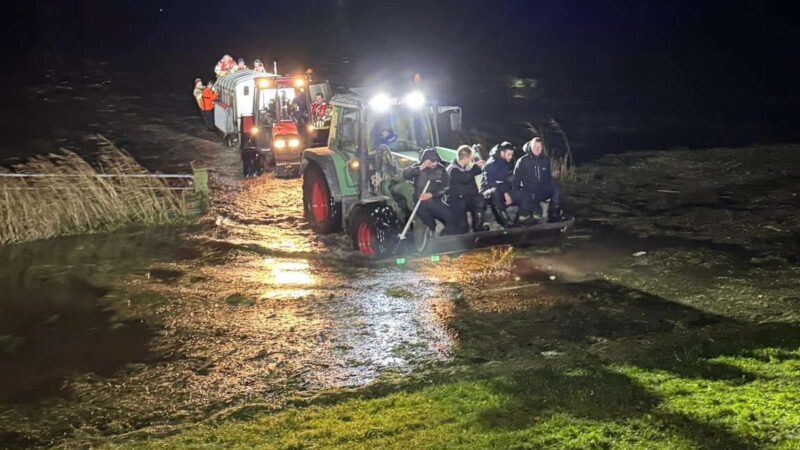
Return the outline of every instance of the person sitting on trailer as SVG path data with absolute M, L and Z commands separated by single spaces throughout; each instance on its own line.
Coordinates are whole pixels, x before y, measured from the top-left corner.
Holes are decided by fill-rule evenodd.
M 533 207 L 531 198 L 519 191 L 515 191 L 511 182 L 512 170 L 510 163 L 513 158 L 515 147 L 509 142 L 505 141 L 494 146 L 490 152 L 490 157 L 485 165 L 480 190 L 484 197 L 489 200 L 498 223 L 505 228 L 511 227 L 522 221 L 528 220 Z M 519 208 L 516 221 L 512 222 L 507 213 L 507 206 L 518 206 Z
M 543 217 L 540 202 L 550 200 L 548 211 L 548 221 L 558 221 L 562 219 L 562 213 L 560 207 L 560 190 L 558 184 L 552 179 L 550 158 L 543 154 L 543 143 L 540 138 L 536 137 L 524 145 L 525 155 L 518 160 L 514 170 L 513 179 L 514 186 L 532 200 L 534 220 Z
M 248 70 L 248 68 L 243 58 L 239 58 L 233 72 L 240 72 L 238 71 Z
M 214 86 L 213 82 L 209 81 L 208 85 L 203 89 L 201 99 L 201 111 L 208 130 L 213 131 L 215 130 L 214 117 L 214 103 L 219 96 L 219 92 L 214 92 L 213 87 Z
M 421 150 L 419 162 L 403 170 L 403 177 L 408 180 L 413 180 L 414 186 L 414 199 L 420 202 L 417 212 L 417 216 L 433 233 L 436 229 L 436 220 L 443 222 L 445 227 L 441 235 L 454 234 L 452 229 L 453 221 L 450 208 L 443 199 L 449 187 L 449 181 L 446 169 L 434 148 Z
M 475 177 L 481 174 L 486 161 L 480 160 L 471 165 L 473 154 L 472 148 L 467 145 L 462 145 L 457 150 L 457 156 L 447 168 L 449 180 L 448 202 L 451 208 L 453 221 L 453 230 L 458 233 L 465 233 L 469 231 L 467 219 L 467 212 L 471 214 L 473 232 L 484 231 L 483 214 L 485 207 L 484 197 L 479 193 Z
M 222 58 L 216 65 L 214 71 L 218 79 L 231 73 L 235 70 L 236 65 L 233 59 L 229 54 L 225 54 Z
M 263 64 L 260 59 L 255 59 L 254 61 L 254 65 L 253 69 L 255 72 L 264 73 L 266 72 L 265 66 Z

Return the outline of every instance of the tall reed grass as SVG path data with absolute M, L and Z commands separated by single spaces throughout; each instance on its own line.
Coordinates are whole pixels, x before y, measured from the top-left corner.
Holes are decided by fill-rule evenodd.
M 0 166 L 0 174 L 28 174 L 32 176 L 22 178 L 0 177 L 0 243 L 21 242 L 67 235 L 107 231 L 137 224 L 148 225 L 180 222 L 187 216 L 186 191 L 173 190 L 164 178 L 153 177 L 126 152 L 101 136 L 97 136 L 100 147 L 95 167 L 73 152 L 63 149 L 58 153 L 36 157 L 24 163 L 7 168 Z

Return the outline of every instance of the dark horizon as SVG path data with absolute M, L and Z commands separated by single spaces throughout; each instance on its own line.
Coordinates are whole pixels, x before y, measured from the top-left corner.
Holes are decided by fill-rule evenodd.
M 591 2 L 445 1 L 432 4 L 415 0 L 397 3 L 342 0 L 299 6 L 276 2 L 153 1 L 144 5 L 130 0 L 111 2 L 51 0 L 18 6 L 19 18 L 9 31 L 20 62 L 7 75 L 31 75 L 25 68 L 39 65 L 56 55 L 66 67 L 81 60 L 108 61 L 113 75 L 162 91 L 184 90 L 194 77 L 210 78 L 215 61 L 225 52 L 248 59 L 278 60 L 281 72 L 297 72 L 312 67 L 317 75 L 350 87 L 387 78 L 404 79 L 418 71 L 440 89 L 443 100 L 465 106 L 465 122 L 480 129 L 492 118 L 516 121 L 528 111 L 557 116 L 578 141 L 577 148 L 603 147 L 590 153 L 653 147 L 727 145 L 800 140 L 792 117 L 800 105 L 799 71 L 793 57 L 800 33 L 787 6 L 742 1 L 696 5 L 690 2 L 661 5 L 629 0 L 610 7 Z M 509 78 L 536 79 L 535 99 L 502 107 L 499 115 L 492 111 Z M 593 135 L 582 143 L 582 134 Z

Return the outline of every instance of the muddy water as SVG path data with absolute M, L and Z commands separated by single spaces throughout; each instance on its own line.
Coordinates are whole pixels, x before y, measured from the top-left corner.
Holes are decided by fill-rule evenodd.
M 246 180 L 237 179 L 238 163 L 234 152 L 209 139 L 191 138 L 196 147 L 216 150 L 213 209 L 206 223 L 192 227 L 133 230 L 117 233 L 56 239 L 0 249 L 0 350 L 0 447 L 47 445 L 79 431 L 85 435 L 114 434 L 193 417 L 204 417 L 236 404 L 255 403 L 280 406 L 287 398 L 314 394 L 322 390 L 365 385 L 386 372 L 402 373 L 448 358 L 452 344 L 445 325 L 434 312 L 436 304 L 449 301 L 450 293 L 432 278 L 413 270 L 369 266 L 360 262 L 342 237 L 320 239 L 308 230 L 302 218 L 300 180 L 278 180 L 269 176 Z

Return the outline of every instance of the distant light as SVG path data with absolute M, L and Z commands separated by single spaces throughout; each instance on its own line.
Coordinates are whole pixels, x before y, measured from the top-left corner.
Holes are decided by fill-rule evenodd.
M 404 96 L 404 103 L 410 108 L 414 109 L 418 109 L 425 105 L 425 98 L 421 91 L 414 91 Z
M 300 88 L 304 86 L 305 85 L 305 81 L 301 78 L 298 78 L 294 80 L 294 85 L 296 88 Z
M 383 93 L 379 93 L 372 98 L 369 103 L 370 107 L 377 112 L 384 112 L 388 110 L 391 106 L 392 101 L 390 97 Z
M 285 148 L 287 144 L 285 140 L 281 139 L 277 139 L 274 144 L 275 148 L 280 149 L 281 149 Z
M 439 262 L 440 260 L 440 255 L 432 255 L 430 258 L 431 261 L 434 262 Z
M 300 144 L 300 140 L 295 138 L 293 138 L 288 141 L 289 148 L 295 148 L 299 146 Z
M 406 263 L 406 259 L 404 258 L 397 258 L 396 260 L 396 264 L 399 265 L 404 265 Z

